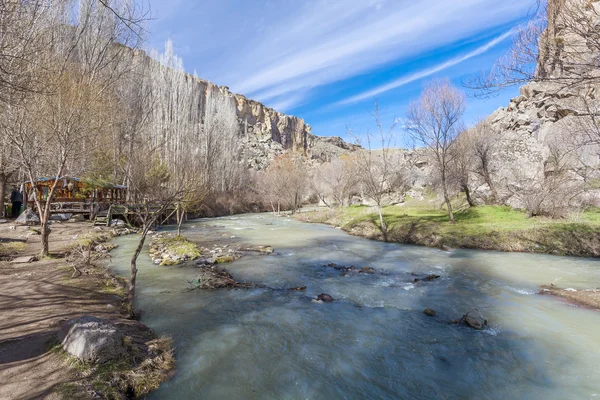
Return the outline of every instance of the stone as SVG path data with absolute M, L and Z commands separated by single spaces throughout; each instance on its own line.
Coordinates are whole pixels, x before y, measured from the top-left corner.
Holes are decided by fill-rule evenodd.
M 427 282 L 429 282 L 440 278 L 440 276 L 436 274 L 429 274 L 422 278 L 415 278 L 413 279 L 413 283 L 417 283 L 422 281 Z
M 52 214 L 50 218 L 50 220 L 55 221 L 67 221 L 72 218 L 72 215 L 74 215 L 70 213 L 68 214 L 64 213 L 61 213 L 57 214 Z
M 470 311 L 462 317 L 462 322 L 468 326 L 478 330 L 480 330 L 487 326 L 487 321 L 479 311 L 475 309 Z
M 83 215 L 79 214 L 76 214 L 72 215 L 68 222 L 81 222 L 85 221 L 85 217 Z
M 4 219 L 0 219 L 0 224 L 3 224 L 8 223 L 8 220 Z
M 15 220 L 15 223 L 21 225 L 36 225 L 40 223 L 40 220 L 37 214 L 32 210 L 28 208 Z
M 18 257 L 12 260 L 11 263 L 16 264 L 21 264 L 30 263 L 36 261 L 37 258 L 34 256 L 21 256 L 23 257 Z
M 316 300 L 318 301 L 327 302 L 333 302 L 334 300 L 330 295 L 325 293 L 320 293 L 322 294 L 318 295 Z
M 98 363 L 102 364 L 119 358 L 125 355 L 127 351 L 123 343 L 123 335 L 115 325 L 107 320 L 92 316 L 85 315 L 85 316 L 72 319 L 64 323 L 58 333 L 57 338 L 59 342 L 67 353 L 85 362 Z
M 436 311 L 432 309 L 428 308 L 427 308 L 422 312 L 426 315 L 430 317 L 436 316 Z

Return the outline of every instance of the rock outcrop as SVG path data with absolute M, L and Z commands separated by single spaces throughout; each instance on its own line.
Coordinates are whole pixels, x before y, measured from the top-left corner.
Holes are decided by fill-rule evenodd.
M 569 185 L 575 185 L 597 178 L 600 161 L 600 130 L 597 119 L 600 108 L 599 67 L 597 61 L 600 56 L 599 40 L 600 24 L 600 2 L 584 0 L 550 0 L 548 8 L 548 26 L 539 39 L 538 62 L 534 80 L 520 88 L 520 95 L 512 99 L 508 106 L 495 111 L 488 120 L 498 143 L 492 159 L 495 181 L 501 185 L 501 198 L 511 206 L 523 207 L 522 200 L 513 194 L 523 186 L 543 188 L 549 177 L 555 176 L 559 169 L 570 170 Z M 486 191 L 486 184 L 480 179 L 480 191 Z M 574 187 L 571 192 L 580 190 Z

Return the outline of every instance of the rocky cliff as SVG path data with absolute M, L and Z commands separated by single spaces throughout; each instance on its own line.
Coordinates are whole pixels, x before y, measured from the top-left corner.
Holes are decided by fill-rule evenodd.
M 240 137 L 244 138 L 246 144 L 244 150 L 251 168 L 263 170 L 274 157 L 286 151 L 292 151 L 316 160 L 325 161 L 342 154 L 356 150 L 358 146 L 348 143 L 337 137 L 321 137 L 312 134 L 310 125 L 306 124 L 303 119 L 293 116 L 289 116 L 267 107 L 261 103 L 247 98 L 242 95 L 230 93 L 227 88 L 223 88 L 235 99 L 238 119 L 240 126 Z
M 600 68 L 597 61 L 600 57 L 597 38 L 600 24 L 600 2 L 585 0 L 550 0 L 548 7 L 548 27 L 539 38 L 539 55 L 535 79 L 520 88 L 520 95 L 510 101 L 509 105 L 495 111 L 488 119 L 498 142 L 493 159 L 493 172 L 503 191 L 502 196 L 510 205 L 522 206 L 521 199 L 514 193 L 524 186 L 542 188 L 559 169 L 569 170 L 571 183 L 588 183 L 597 178 L 600 162 L 600 129 L 597 118 L 600 107 L 600 89 L 596 77 Z M 479 190 L 485 192 L 485 185 L 481 182 Z
M 186 106 L 191 118 L 195 123 L 206 127 L 216 120 L 225 121 L 228 128 L 233 117 L 237 122 L 236 137 L 242 145 L 241 152 L 249 168 L 261 170 L 267 167 L 272 159 L 287 151 L 295 152 L 309 158 L 325 160 L 329 157 L 353 150 L 356 146 L 345 143 L 341 138 L 332 138 L 315 136 L 311 132 L 311 127 L 301 118 L 284 114 L 239 94 L 234 94 L 225 86 L 220 86 L 208 81 L 182 72 L 178 79 L 183 79 L 182 86 L 177 86 L 178 95 L 187 98 Z M 157 60 L 160 56 L 151 57 L 143 51 L 137 49 L 134 54 L 138 59 L 137 63 L 147 70 L 169 70 L 169 64 Z M 164 72 L 158 72 L 159 78 Z

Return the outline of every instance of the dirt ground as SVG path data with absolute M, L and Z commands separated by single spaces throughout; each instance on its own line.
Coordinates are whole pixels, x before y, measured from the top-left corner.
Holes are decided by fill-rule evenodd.
M 60 397 L 52 391 L 64 383 L 74 382 L 80 379 L 68 367 L 66 359 L 50 349 L 61 322 L 86 314 L 108 319 L 116 323 L 131 326 L 137 322 L 124 319 L 120 312 L 121 297 L 103 292 L 105 276 L 92 273 L 84 273 L 76 278 L 72 278 L 73 269 L 69 268 L 65 259 L 46 259 L 29 263 L 16 264 L 5 258 L 0 263 L 0 399 L 55 399 Z M 6 223 L 0 225 L 0 242 L 25 241 L 27 247 L 19 253 L 18 257 L 38 255 L 40 249 L 40 236 L 32 233 L 30 228 Z M 50 239 L 50 250 L 53 254 L 64 250 L 78 235 L 95 230 L 88 222 L 53 224 Z

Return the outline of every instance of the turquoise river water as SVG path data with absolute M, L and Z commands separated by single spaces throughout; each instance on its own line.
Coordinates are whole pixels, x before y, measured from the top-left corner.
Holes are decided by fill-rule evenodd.
M 171 334 L 176 345 L 177 375 L 149 397 L 153 399 L 590 399 L 600 399 L 600 312 L 572 306 L 558 299 L 537 294 L 540 286 L 556 280 L 561 287 L 581 288 L 600 287 L 600 262 L 596 260 L 525 254 L 458 250 L 449 251 L 371 241 L 322 225 L 305 224 L 288 218 L 276 218 L 263 213 L 194 221 L 186 225 L 184 235 L 190 239 L 227 238 L 229 242 L 274 246 L 276 253 L 270 256 L 248 256 L 226 266 L 236 280 L 262 284 L 272 289 L 214 290 L 187 290 L 198 271 L 193 263 L 174 267 L 153 266 L 145 249 L 139 260 L 137 307 L 144 311 L 142 321 L 161 334 Z M 113 252 L 112 267 L 117 274 L 128 276 L 128 260 L 138 239 L 136 235 L 117 238 L 118 248 Z M 481 331 L 447 323 L 476 307 L 489 319 L 489 328 Z M 329 263 L 373 267 L 380 273 L 340 276 L 340 272 L 323 266 Z M 438 280 L 413 284 L 411 273 L 441 275 Z M 325 291 L 337 301 L 319 304 L 310 299 Z M 273 290 L 307 285 L 306 292 Z M 423 315 L 425 307 L 437 310 L 436 318 Z

